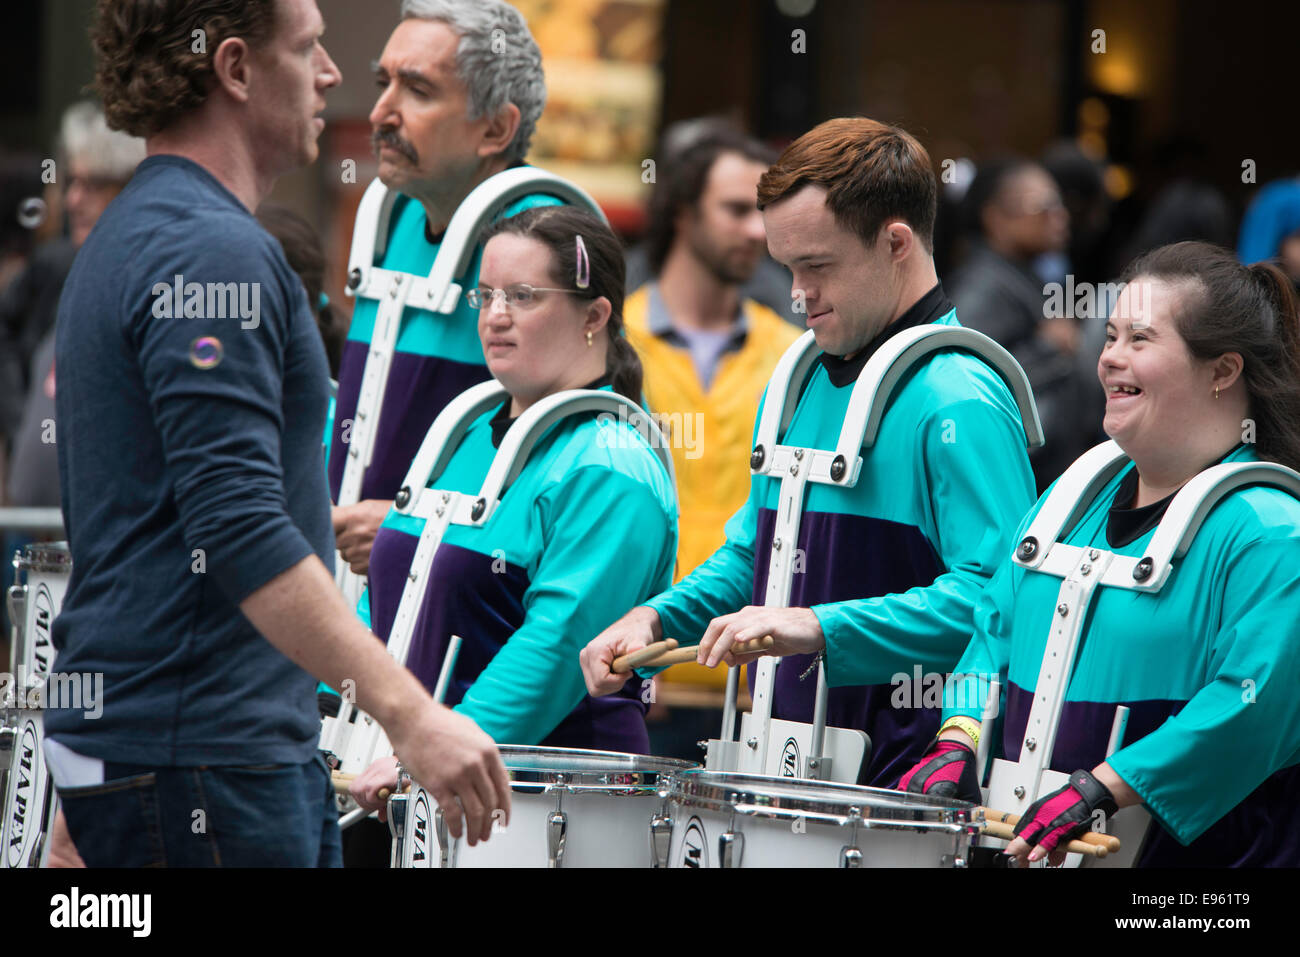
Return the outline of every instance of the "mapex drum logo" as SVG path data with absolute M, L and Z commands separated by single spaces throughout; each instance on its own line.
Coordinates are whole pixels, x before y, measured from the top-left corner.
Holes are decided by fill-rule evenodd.
M 781 755 L 780 776 L 795 778 L 799 777 L 800 757 L 798 744 L 795 738 L 791 737 L 787 739 Z
M 34 722 L 28 721 L 24 727 L 15 758 L 13 770 L 15 777 L 12 787 L 13 800 L 8 832 L 8 841 L 5 849 L 7 864 L 10 868 L 18 867 L 27 843 L 26 825 L 35 795 L 35 785 L 39 768 L 37 750 L 39 746 Z
M 422 789 L 417 792 L 414 804 L 410 833 L 411 833 L 412 848 L 411 867 L 427 867 L 428 853 L 428 838 L 430 818 L 430 808 L 426 792 Z
M 47 585 L 41 583 L 33 602 L 33 629 L 34 633 L 32 671 L 36 674 L 45 674 L 49 672 L 52 659 L 50 633 L 52 621 L 55 615 L 53 598 Z
M 707 868 L 707 840 L 701 820 L 693 815 L 689 821 L 684 835 L 680 855 L 679 866 L 687 868 Z

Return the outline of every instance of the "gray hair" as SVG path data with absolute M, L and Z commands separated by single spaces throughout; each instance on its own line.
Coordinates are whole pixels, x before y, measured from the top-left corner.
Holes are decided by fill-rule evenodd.
M 74 160 L 86 166 L 90 175 L 124 183 L 131 178 L 137 165 L 146 158 L 146 145 L 144 139 L 108 128 L 103 111 L 92 101 L 82 101 L 73 104 L 63 113 L 59 137 L 59 148 L 65 160 Z
M 519 11 L 501 0 L 403 0 L 401 10 L 403 19 L 417 18 L 445 22 L 460 38 L 456 55 L 458 73 L 468 92 L 470 120 L 495 115 L 507 104 L 512 102 L 520 111 L 520 123 L 514 138 L 502 155 L 509 162 L 523 161 L 546 101 L 546 88 L 539 49 Z

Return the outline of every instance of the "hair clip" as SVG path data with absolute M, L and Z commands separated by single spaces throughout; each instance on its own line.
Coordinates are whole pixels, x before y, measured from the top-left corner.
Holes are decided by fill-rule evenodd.
M 576 255 L 576 269 L 575 283 L 578 289 L 587 289 L 590 285 L 590 261 L 582 235 L 577 235 L 575 239 Z

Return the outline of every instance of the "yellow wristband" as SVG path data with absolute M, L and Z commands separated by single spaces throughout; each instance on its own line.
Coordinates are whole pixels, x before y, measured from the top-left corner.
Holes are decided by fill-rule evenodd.
M 981 725 L 972 719 L 964 716 L 953 716 L 943 723 L 940 729 L 940 733 L 951 728 L 962 731 L 970 737 L 975 748 L 978 749 L 981 733 Z

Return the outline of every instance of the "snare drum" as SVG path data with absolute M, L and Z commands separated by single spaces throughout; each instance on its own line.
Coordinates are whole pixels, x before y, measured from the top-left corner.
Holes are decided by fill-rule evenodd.
M 394 866 L 408 868 L 457 867 L 649 867 L 653 865 L 652 834 L 659 833 L 665 859 L 669 832 L 663 812 L 665 792 L 672 777 L 699 765 L 679 760 L 612 752 L 504 745 L 499 749 L 511 781 L 512 807 L 509 827 L 494 827 L 490 840 L 471 847 L 463 840 L 451 840 L 436 802 L 426 789 L 414 784 L 409 792 L 389 799 L 389 822 L 394 835 Z
M 971 803 L 897 791 L 798 779 L 765 777 L 727 772 L 693 771 L 674 776 L 668 793 L 671 822 L 671 867 L 965 867 L 971 840 L 979 833 L 984 813 Z
M 42 708 L 45 682 L 54 663 L 55 653 L 50 628 L 62 605 L 71 570 L 71 554 L 64 543 L 47 543 L 27 546 L 14 558 L 15 583 L 9 591 L 10 613 L 15 625 L 15 641 L 11 649 L 8 693 L 12 700 L 5 722 L 10 737 L 9 772 L 4 790 L 0 867 L 31 867 L 41 865 L 48 849 L 46 839 L 58 809 L 57 796 L 44 764 Z

